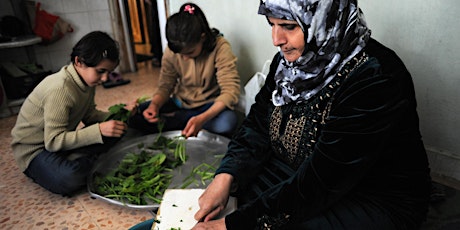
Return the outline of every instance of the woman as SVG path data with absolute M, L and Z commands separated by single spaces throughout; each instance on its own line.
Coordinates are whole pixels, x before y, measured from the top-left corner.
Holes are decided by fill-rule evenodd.
M 95 87 L 108 79 L 108 75 L 115 69 L 119 62 L 119 52 L 117 42 L 104 32 L 94 31 L 82 37 L 73 48 L 70 59 L 70 64 L 63 66 L 60 71 L 45 78 L 25 100 L 18 115 L 16 123 L 11 133 L 13 138 L 12 147 L 14 155 L 20 169 L 42 187 L 54 193 L 71 196 L 77 191 L 86 187 L 88 175 L 98 155 L 112 146 L 124 133 L 127 129 L 127 125 L 123 122 L 114 120 L 104 121 L 110 113 L 97 110 L 94 100 L 95 92 Z M 76 129 L 81 122 L 85 124 L 83 128 Z
M 158 122 L 163 119 L 162 131 L 173 130 L 182 130 L 182 134 L 187 137 L 196 136 L 202 128 L 214 133 L 227 136 L 232 134 L 237 124 L 237 116 L 233 110 L 238 101 L 240 91 L 239 78 L 236 65 L 237 58 L 233 53 L 227 40 L 215 29 L 211 29 L 202 10 L 196 5 L 192 3 L 184 3 L 178 12 L 169 17 L 166 26 L 166 36 L 168 44 L 163 56 L 159 84 L 151 100 L 139 106 L 140 112 L 130 120 L 130 126 L 141 130 L 147 133 L 158 133 Z
M 292 0 L 265 0 L 260 3 L 259 14 L 265 15 L 272 28 L 273 44 L 281 49 L 273 59 L 269 75 L 247 117 L 231 141 L 227 152 L 213 180 L 199 200 L 200 208 L 194 218 L 201 221 L 193 229 L 418 229 L 425 218 L 429 203 L 430 180 L 427 157 L 420 135 L 413 84 L 409 73 L 402 62 L 393 51 L 372 39 L 356 0 L 324 0 L 314 1 Z M 212 220 L 225 206 L 229 195 L 237 196 L 240 208 L 222 219 Z

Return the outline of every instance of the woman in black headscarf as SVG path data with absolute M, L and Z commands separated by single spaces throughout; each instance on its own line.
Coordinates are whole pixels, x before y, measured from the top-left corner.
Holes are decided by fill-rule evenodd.
M 199 200 L 200 209 L 194 217 L 201 222 L 193 229 L 418 229 L 425 218 L 428 208 L 430 186 L 429 165 L 419 129 L 414 88 L 410 74 L 400 59 L 393 51 L 372 39 L 356 0 L 262 0 L 259 9 L 259 14 L 265 15 L 272 28 L 273 43 L 280 48 L 280 52 L 275 55 L 265 85 L 256 97 L 256 102 L 232 141 L 214 179 Z M 237 196 L 239 204 L 236 211 L 219 220 L 211 220 L 225 207 L 229 195 Z

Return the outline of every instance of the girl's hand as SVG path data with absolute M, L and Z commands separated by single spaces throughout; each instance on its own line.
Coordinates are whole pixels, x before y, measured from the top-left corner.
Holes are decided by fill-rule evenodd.
M 121 121 L 115 120 L 108 120 L 110 121 L 103 122 L 99 124 L 99 128 L 102 135 L 108 137 L 120 137 L 124 134 L 128 127 L 127 124 Z
M 159 107 L 153 103 L 149 103 L 151 104 L 143 111 L 143 115 L 146 120 L 151 123 L 154 123 L 159 121 Z
M 199 115 L 196 116 L 192 117 L 191 117 L 187 123 L 185 127 L 182 131 L 182 135 L 185 135 L 186 137 L 187 138 L 191 136 L 192 136 L 196 137 L 206 121 L 207 120 L 201 119 L 203 118 Z
M 193 230 L 226 230 L 225 219 L 226 218 L 221 218 L 221 219 L 205 222 L 200 222 L 195 225 L 192 229 Z

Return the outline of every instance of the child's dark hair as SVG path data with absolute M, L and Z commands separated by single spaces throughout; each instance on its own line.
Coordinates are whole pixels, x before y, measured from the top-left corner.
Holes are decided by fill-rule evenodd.
M 209 52 L 213 50 L 216 44 L 216 38 L 219 34 L 218 29 L 211 29 L 203 12 L 195 3 L 186 3 L 181 6 L 179 11 L 168 18 L 166 26 L 166 36 L 168 43 L 168 47 L 175 53 L 180 53 L 185 47 L 196 44 L 200 41 L 202 33 L 204 35 L 203 52 Z
M 74 63 L 77 56 L 78 56 L 78 61 L 84 63 L 86 66 L 91 67 L 97 66 L 103 59 L 108 59 L 118 64 L 119 62 L 119 47 L 117 42 L 110 37 L 107 33 L 100 31 L 94 31 L 87 34 L 81 38 L 73 48 L 71 55 L 71 62 Z

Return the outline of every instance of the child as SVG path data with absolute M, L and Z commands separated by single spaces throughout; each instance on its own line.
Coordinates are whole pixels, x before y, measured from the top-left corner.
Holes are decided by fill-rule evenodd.
M 163 56 L 159 84 L 151 100 L 139 106 L 140 112 L 130 120 L 130 126 L 141 130 L 147 133 L 158 133 L 157 123 L 161 118 L 164 122 L 163 131 L 174 130 L 182 130 L 182 134 L 187 137 L 196 136 L 202 128 L 221 135 L 230 135 L 237 126 L 237 117 L 233 109 L 238 101 L 240 90 L 240 81 L 236 65 L 237 59 L 233 53 L 227 40 L 222 37 L 217 30 L 210 28 L 203 12 L 196 4 L 187 3 L 181 6 L 180 10 L 168 19 L 166 27 L 166 36 L 168 44 Z
M 107 80 L 109 74 L 115 69 L 119 62 L 119 55 L 118 44 L 107 33 L 96 31 L 86 35 L 73 47 L 70 64 L 62 67 L 60 71 L 45 78 L 25 100 L 18 115 L 16 123 L 11 133 L 13 138 L 12 145 L 13 152 L 20 169 L 29 177 L 41 186 L 54 193 L 65 195 L 70 195 L 86 185 L 86 179 L 99 153 L 104 152 L 120 138 L 128 127 L 124 122 L 112 120 L 103 122 L 108 113 L 96 109 L 94 99 L 96 86 Z M 84 124 L 84 128 L 76 129 L 80 122 Z

